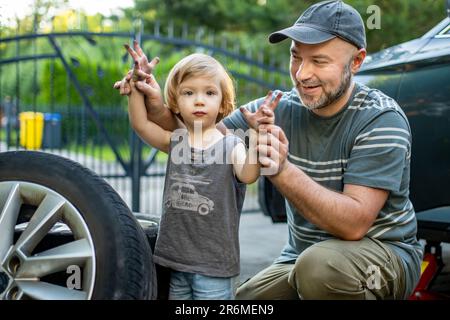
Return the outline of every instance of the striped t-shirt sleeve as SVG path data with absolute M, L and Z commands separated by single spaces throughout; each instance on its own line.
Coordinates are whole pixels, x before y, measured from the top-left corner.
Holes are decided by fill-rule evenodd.
M 344 184 L 354 184 L 377 188 L 392 191 L 399 191 L 401 188 L 402 179 L 407 164 L 410 160 L 411 148 L 411 136 L 408 124 L 401 114 L 394 110 L 390 110 L 382 113 L 375 118 L 359 132 L 355 139 L 350 155 L 344 175 Z

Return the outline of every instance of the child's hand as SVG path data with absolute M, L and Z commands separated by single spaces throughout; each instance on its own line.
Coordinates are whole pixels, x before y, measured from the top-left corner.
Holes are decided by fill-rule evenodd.
M 143 52 L 138 43 L 135 39 L 133 42 L 135 51 L 127 44 L 124 45 L 126 49 L 132 57 L 135 63 L 137 62 L 138 66 L 138 69 L 141 70 L 148 75 L 152 74 L 154 67 L 159 63 L 159 59 L 160 58 L 156 57 L 150 62 L 149 62 L 147 57 L 146 56 Z M 139 74 L 133 74 L 133 79 L 134 81 L 143 80 Z
M 150 77 L 153 77 L 152 71 L 159 62 L 159 58 L 156 57 L 149 63 L 147 58 L 140 47 L 137 41 L 133 40 L 135 51 L 127 44 L 124 45 L 126 49 L 132 57 L 134 61 L 134 68 L 128 72 L 126 76 L 121 80 L 114 83 L 113 88 L 118 89 L 121 95 L 129 95 L 131 91 L 130 83 L 129 83 L 131 79 L 135 80 L 133 81 L 144 80 L 148 83 L 150 82 Z M 155 82 L 157 81 L 153 78 L 153 82 L 157 83 Z
M 259 125 L 264 124 L 274 124 L 274 111 L 278 105 L 279 102 L 282 96 L 281 92 L 276 96 L 274 100 L 272 100 L 272 91 L 269 91 L 262 105 L 258 109 L 257 111 L 253 113 L 249 111 L 245 108 L 241 106 L 240 110 L 243 114 L 246 121 L 250 128 L 258 130 Z
M 145 95 L 146 103 L 149 107 L 158 106 L 163 106 L 163 101 L 160 87 L 153 75 L 146 74 L 140 69 L 137 61 L 135 61 L 132 76 L 133 81 L 130 81 L 130 83 L 134 89 L 138 90 L 140 94 Z
M 129 81 L 130 89 L 130 95 L 128 96 L 132 97 L 130 96 L 140 97 L 140 96 L 144 97 L 144 94 L 139 90 L 137 88 L 136 84 L 140 82 Z
M 131 80 L 133 70 L 130 70 L 125 77 L 121 80 L 114 83 L 113 88 L 119 90 L 120 95 L 129 95 L 131 91 L 130 84 L 130 78 Z
M 146 81 L 139 81 L 135 82 L 130 80 L 130 83 L 134 82 L 135 86 L 139 92 L 145 95 L 146 105 L 152 109 L 156 108 L 160 108 L 164 106 L 164 103 L 160 88 L 158 84 L 152 75 L 144 80 Z

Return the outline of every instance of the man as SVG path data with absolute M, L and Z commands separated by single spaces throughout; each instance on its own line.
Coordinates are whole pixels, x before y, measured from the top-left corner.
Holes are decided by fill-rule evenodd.
M 289 38 L 291 42 L 290 72 L 294 87 L 290 92 L 285 92 L 277 108 L 263 113 L 275 112 L 275 125 L 261 125 L 258 142 L 259 160 L 263 166 L 273 169 L 269 178 L 287 200 L 288 241 L 280 256 L 273 264 L 242 284 L 237 293 L 237 299 L 375 299 L 404 299 L 411 294 L 419 278 L 422 249 L 416 238 L 416 221 L 414 209 L 409 199 L 409 186 L 411 143 L 411 135 L 407 118 L 394 100 L 381 92 L 353 82 L 353 76 L 359 69 L 366 55 L 366 45 L 364 25 L 361 17 L 355 9 L 341 1 L 326 1 L 310 6 L 292 26 L 270 35 L 269 42 L 276 43 Z M 251 102 L 222 121 L 221 127 L 246 129 L 262 110 L 258 109 L 264 98 Z M 152 105 L 154 113 L 161 111 L 159 118 L 154 120 L 162 124 L 172 119 L 160 105 Z M 142 90 L 148 95 L 152 95 L 148 85 L 143 84 Z

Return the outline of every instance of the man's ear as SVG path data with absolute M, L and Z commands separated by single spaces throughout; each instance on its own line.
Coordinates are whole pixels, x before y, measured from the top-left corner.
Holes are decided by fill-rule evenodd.
M 351 70 L 352 74 L 356 74 L 359 70 L 367 54 L 367 52 L 365 48 L 362 48 L 357 51 L 356 55 L 354 55 L 351 67 Z

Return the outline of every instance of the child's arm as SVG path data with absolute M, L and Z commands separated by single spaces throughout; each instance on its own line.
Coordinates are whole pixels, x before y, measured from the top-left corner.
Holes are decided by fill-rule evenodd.
M 147 119 L 147 111 L 144 102 L 144 95 L 136 89 L 135 82 L 130 80 L 131 92 L 128 98 L 128 109 L 130 122 L 132 127 L 142 140 L 154 147 L 166 153 L 169 151 L 171 132 L 163 129 L 159 126 Z
M 133 59 L 135 63 L 135 69 L 126 76 L 125 81 L 118 82 L 113 86 L 117 89 L 120 89 L 120 94 L 128 94 L 126 90 L 130 87 L 129 80 L 144 80 L 146 81 L 138 82 L 137 89 L 146 95 L 144 102 L 147 109 L 147 116 L 149 120 L 159 125 L 166 130 L 172 131 L 185 125 L 166 107 L 165 107 L 160 87 L 153 74 L 153 71 L 159 62 L 159 58 L 157 56 L 149 62 L 147 56 L 146 56 L 136 40 L 134 40 L 134 51 L 129 45 L 125 44 L 126 49 Z
M 252 183 L 256 181 L 260 174 L 260 165 L 258 159 L 256 147 L 257 143 L 257 133 L 254 129 L 249 129 L 250 134 L 249 138 L 249 148 L 248 153 L 243 143 L 238 143 L 233 149 L 231 154 L 233 166 L 234 171 L 237 178 L 242 182 L 248 184 Z
M 281 100 L 282 94 L 278 93 L 276 97 L 272 100 L 272 92 L 269 91 L 263 104 L 259 107 L 257 111 L 253 113 L 244 108 L 240 109 L 249 125 L 249 149 L 247 153 L 244 145 L 240 143 L 233 150 L 232 155 L 234 170 L 236 175 L 240 181 L 248 184 L 256 181 L 260 174 L 261 167 L 258 160 L 257 145 L 258 133 L 254 130 L 259 128 L 260 125 L 265 124 L 274 124 L 274 111 L 278 105 L 279 101 Z

